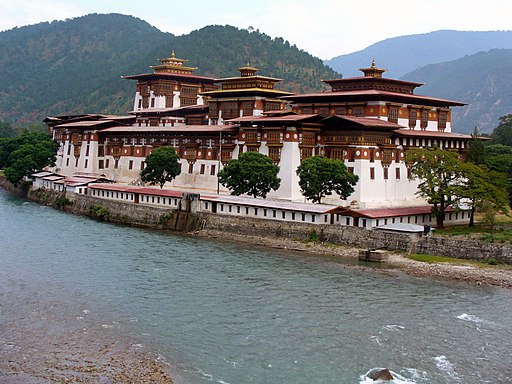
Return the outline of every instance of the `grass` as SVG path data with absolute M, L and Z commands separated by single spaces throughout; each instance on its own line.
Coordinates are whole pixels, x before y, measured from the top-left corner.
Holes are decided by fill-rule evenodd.
M 475 218 L 475 224 L 472 228 L 465 225 L 459 225 L 447 227 L 443 229 L 435 229 L 435 234 L 450 236 L 466 236 L 470 238 L 474 238 L 488 242 L 512 243 L 512 216 L 510 215 L 499 214 L 496 218 L 497 223 L 493 231 L 491 232 L 490 228 L 480 223 L 481 219 L 481 216 L 477 214 Z

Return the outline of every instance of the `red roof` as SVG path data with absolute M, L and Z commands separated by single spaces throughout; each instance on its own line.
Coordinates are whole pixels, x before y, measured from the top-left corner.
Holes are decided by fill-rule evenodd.
M 284 96 L 281 98 L 296 101 L 305 102 L 305 99 L 326 98 L 343 98 L 358 97 L 358 99 L 371 98 L 377 98 L 375 97 L 391 99 L 395 98 L 412 100 L 418 102 L 427 102 L 444 105 L 463 106 L 467 104 L 461 102 L 450 100 L 419 95 L 413 94 L 392 92 L 370 89 L 368 90 L 338 91 L 334 92 L 323 92 L 304 94 L 299 94 L 288 96 Z
M 347 216 L 368 218 L 373 219 L 394 217 L 431 214 L 432 206 L 413 206 L 409 207 L 386 208 L 378 209 L 356 209 L 344 208 L 341 214 Z M 455 209 L 448 207 L 447 211 L 452 211 Z
M 101 132 L 122 133 L 127 132 L 170 132 L 185 133 L 189 133 L 218 132 L 227 132 L 236 131 L 239 125 L 180 125 L 178 126 L 164 126 L 166 127 L 158 126 L 141 127 L 127 126 L 122 126 L 112 127 L 101 130 Z
M 396 123 L 391 122 L 384 120 L 376 118 L 360 117 L 341 115 L 336 115 L 325 118 L 325 120 L 329 120 L 338 119 L 352 122 L 359 125 L 366 127 L 381 128 L 400 129 L 404 127 Z
M 116 184 L 108 184 L 98 183 L 98 184 L 89 185 L 89 189 L 106 190 L 118 192 L 133 193 L 139 194 L 160 196 L 182 198 L 182 192 L 166 189 L 132 186 Z
M 168 73 L 163 72 L 161 73 L 150 73 L 133 75 L 125 76 L 121 76 L 121 78 L 126 79 L 135 79 L 135 80 L 151 78 L 171 78 L 169 79 L 176 78 L 182 78 L 194 80 L 199 80 L 204 81 L 210 83 L 214 83 L 215 79 L 208 77 L 188 74 L 184 74 Z
M 229 204 L 248 206 L 252 206 L 264 209 L 276 209 L 299 212 L 320 214 L 335 213 L 341 209 L 339 206 L 320 204 L 294 202 L 285 200 L 278 200 L 255 198 L 243 196 L 223 195 L 207 195 L 201 194 L 201 200 L 205 201 Z
M 293 122 L 306 120 L 315 117 L 320 117 L 316 114 L 301 114 L 303 115 L 295 114 L 289 114 L 282 116 L 268 116 L 264 115 L 252 116 L 246 116 L 228 120 L 230 122 L 284 122 L 288 122 L 292 121 Z
M 423 138 L 428 137 L 436 138 L 459 139 L 471 139 L 471 135 L 463 134 L 448 132 L 433 131 L 425 130 L 401 129 L 394 132 L 400 136 L 409 137 L 419 137 Z

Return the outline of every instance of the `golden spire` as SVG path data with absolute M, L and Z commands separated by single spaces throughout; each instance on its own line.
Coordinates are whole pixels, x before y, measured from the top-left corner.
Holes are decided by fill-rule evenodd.
M 370 67 L 366 68 L 360 68 L 359 70 L 363 72 L 364 73 L 364 77 L 382 78 L 382 74 L 388 70 L 385 69 L 376 67 L 375 60 L 376 59 L 373 59 Z
M 162 64 L 155 66 L 151 66 L 155 73 L 164 73 L 187 74 L 193 74 L 191 73 L 198 68 L 195 67 L 188 67 L 184 65 L 188 60 L 184 59 L 176 58 L 174 50 L 171 51 L 171 57 L 165 58 L 160 60 Z

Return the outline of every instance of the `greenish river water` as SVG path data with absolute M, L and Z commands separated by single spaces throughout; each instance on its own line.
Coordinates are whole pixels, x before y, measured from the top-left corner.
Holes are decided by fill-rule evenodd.
M 423 279 L 351 268 L 343 261 L 297 253 L 224 243 L 102 223 L 64 213 L 10 196 L 0 188 L 0 327 L 17 318 L 16 305 L 50 303 L 65 314 L 71 304 L 86 316 L 90 313 L 105 320 L 105 326 L 117 328 L 120 334 L 139 341 L 159 355 L 171 367 L 177 384 L 216 383 L 231 384 L 258 383 L 372 383 L 365 375 L 373 367 L 386 367 L 399 375 L 394 383 L 512 383 L 512 292 L 504 289 L 470 286 L 446 281 Z M 69 323 L 54 325 L 60 327 L 72 326 L 79 320 L 75 313 L 69 313 Z

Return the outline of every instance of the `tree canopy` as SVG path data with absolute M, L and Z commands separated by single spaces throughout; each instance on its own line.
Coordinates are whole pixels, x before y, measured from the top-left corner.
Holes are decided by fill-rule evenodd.
M 238 159 L 233 159 L 218 173 L 219 181 L 221 184 L 230 190 L 232 195 L 239 195 L 248 194 L 254 197 L 261 197 L 266 198 L 266 195 L 272 190 L 278 190 L 281 181 L 278 176 L 279 168 L 269 157 L 257 152 L 245 152 L 240 155 Z
M 469 226 L 474 225 L 474 214 L 477 208 L 486 205 L 492 205 L 494 211 L 498 211 L 507 212 L 508 201 L 506 188 L 507 184 L 507 179 L 505 174 L 491 170 L 484 165 L 478 165 L 468 162 L 461 165 L 462 173 L 463 177 L 458 185 L 454 185 L 454 193 L 459 196 L 462 202 L 470 205 L 470 221 Z
M 512 146 L 512 114 L 503 116 L 499 118 L 500 124 L 495 128 L 491 136 L 490 144 L 502 144 L 508 146 Z
M 321 203 L 321 199 L 326 196 L 332 195 L 333 192 L 338 194 L 341 199 L 345 199 L 354 192 L 354 187 L 359 179 L 359 177 L 349 172 L 344 164 L 339 160 L 335 160 L 329 159 L 323 156 L 315 156 L 303 160 L 296 171 L 299 178 L 299 184 L 302 194 L 308 199 L 316 203 Z
M 10 139 L 6 138 L 0 139 L 0 168 L 3 168 L 6 179 L 16 186 L 23 177 L 30 174 L 43 169 L 47 166 L 55 165 L 56 153 L 60 145 L 50 137 L 47 133 L 30 132 L 26 132 L 21 135 Z
M 456 188 L 461 183 L 462 177 L 462 161 L 459 160 L 456 152 L 434 148 L 421 148 L 412 150 L 407 153 L 407 161 L 412 163 L 411 174 L 414 178 L 420 179 L 417 195 L 426 198 L 427 202 L 432 205 L 432 213 L 436 220 L 437 228 L 443 228 L 444 218 L 446 210 L 449 206 L 457 203 L 459 199 Z
M 181 173 L 181 166 L 178 155 L 173 147 L 165 146 L 154 149 L 146 158 L 146 166 L 141 172 L 141 181 L 147 182 L 151 185 L 158 185 L 163 189 L 164 184 L 171 181 Z
M 477 128 L 475 126 L 473 133 L 471 134 L 471 138 L 468 142 L 467 148 L 465 156 L 466 161 L 475 164 L 483 164 L 485 159 L 485 147 Z

